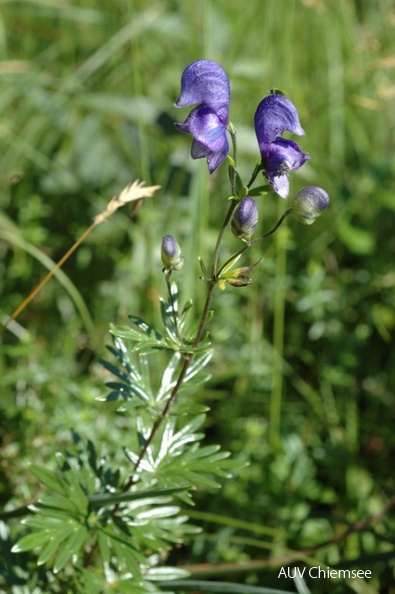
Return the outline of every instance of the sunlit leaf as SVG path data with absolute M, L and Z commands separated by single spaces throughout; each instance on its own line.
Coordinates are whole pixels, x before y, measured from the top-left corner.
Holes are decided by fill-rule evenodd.
M 23 537 L 12 547 L 11 551 L 14 553 L 24 552 L 40 547 L 44 546 L 48 541 L 49 537 L 49 533 L 47 529 L 45 529 L 40 531 L 29 534 Z
M 31 464 L 30 467 L 31 472 L 46 486 L 50 489 L 55 491 L 63 495 L 67 495 L 67 489 L 62 478 L 60 474 L 56 472 L 35 464 Z
M 77 556 L 82 546 L 88 537 L 89 531 L 85 526 L 81 525 L 75 528 L 74 531 L 67 539 L 62 545 L 61 549 L 56 558 L 54 562 L 53 567 L 54 573 L 57 573 L 64 567 L 71 557 Z
M 37 564 L 41 565 L 45 563 L 54 555 L 58 548 L 70 535 L 74 531 L 75 527 L 74 523 L 70 523 L 66 524 L 62 523 L 56 531 L 52 531 L 48 536 L 49 536 L 48 540 L 45 546 L 43 547 L 37 560 Z

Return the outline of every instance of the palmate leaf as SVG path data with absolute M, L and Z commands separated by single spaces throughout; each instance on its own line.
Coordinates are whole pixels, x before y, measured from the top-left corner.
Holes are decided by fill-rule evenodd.
M 167 345 L 174 350 L 184 352 L 191 352 L 195 350 L 192 346 L 198 326 L 195 327 L 195 331 L 189 329 L 187 325 L 193 303 L 192 300 L 187 300 L 180 315 L 179 310 L 179 295 L 178 288 L 175 282 L 171 282 L 170 293 L 168 301 L 160 299 L 161 314 L 163 323 L 168 337 L 171 342 Z
M 168 342 L 162 335 L 140 317 L 131 315 L 129 317 L 133 323 L 137 326 L 137 329 L 124 325 L 115 326 L 113 325 L 110 326 L 110 333 L 114 336 L 118 338 L 136 343 L 131 350 L 136 350 L 140 351 L 146 349 L 147 352 L 153 352 L 165 349 L 169 347 Z
M 173 503 L 174 496 L 183 498 L 183 502 L 187 499 L 186 495 L 190 486 L 186 481 L 175 480 L 165 487 L 143 488 L 147 481 L 139 481 L 129 493 L 112 493 L 94 494 L 89 496 L 91 513 L 96 510 L 99 521 L 99 526 L 95 525 L 101 533 L 99 544 L 107 561 L 110 559 L 114 560 L 114 548 L 111 541 L 113 537 L 117 539 L 126 539 L 126 542 L 136 549 L 155 552 L 169 548 L 169 543 L 182 543 L 185 533 L 189 533 L 194 529 L 186 524 L 187 517 L 180 515 L 180 508 Z M 115 516 L 102 510 L 110 510 L 114 505 L 118 506 Z M 156 484 L 152 480 L 148 479 L 151 484 Z M 125 565 L 124 559 L 121 564 Z
M 62 569 L 63 569 L 68 562 L 73 556 L 77 557 L 82 547 L 86 541 L 88 537 L 89 533 L 87 527 L 82 525 L 79 525 L 63 544 L 55 560 L 53 567 L 54 573 L 58 573 Z
M 191 380 L 195 378 L 210 361 L 213 355 L 213 350 L 210 349 L 199 356 L 195 356 L 190 365 L 184 380 L 182 388 L 188 383 L 188 389 L 192 388 L 191 387 Z M 210 376 L 206 376 L 197 383 L 196 382 L 192 385 L 195 387 L 201 383 L 207 381 Z
M 46 563 L 57 551 L 61 544 L 63 548 L 63 542 L 73 533 L 75 529 L 78 529 L 78 525 L 75 525 L 74 522 L 70 521 L 66 523 L 60 521 L 56 529 L 54 528 L 48 535 L 48 539 L 46 544 L 42 548 L 39 556 L 37 560 L 37 565 L 42 565 Z
M 111 390 L 107 395 L 98 397 L 99 401 L 116 401 L 120 400 L 124 403 L 133 400 L 135 406 L 144 406 L 148 403 L 153 401 L 153 394 L 150 379 L 150 374 L 147 360 L 143 357 L 138 356 L 130 349 L 128 349 L 124 341 L 117 336 L 114 340 L 114 346 L 107 346 L 108 350 L 115 356 L 122 366 L 121 370 L 105 360 L 100 360 L 100 364 L 122 381 L 110 382 L 106 384 Z
M 176 343 L 180 344 L 179 337 L 179 324 L 178 307 L 179 309 L 178 300 L 178 287 L 174 281 L 170 286 L 170 291 L 169 300 L 167 301 L 161 298 L 160 301 L 161 314 L 163 323 L 167 334 L 170 339 Z
M 185 534 L 196 534 L 196 528 L 187 524 L 188 517 L 180 513 L 180 507 L 173 504 L 172 498 L 166 497 L 157 497 L 137 500 L 121 508 L 111 520 L 112 524 L 105 527 L 107 533 L 119 530 L 118 538 L 125 539 L 132 546 L 140 551 L 145 551 L 147 557 L 153 552 L 169 549 L 171 544 L 184 542 Z
M 172 416 L 164 424 L 156 439 L 148 447 L 144 459 L 140 461 L 141 477 L 146 473 L 152 476 L 158 486 L 163 487 L 178 484 L 183 486 L 187 485 L 193 488 L 204 488 L 213 489 L 219 486 L 214 477 L 228 478 L 232 472 L 243 464 L 230 458 L 230 453 L 221 451 L 219 446 L 215 445 L 204 446 L 200 445 L 204 435 L 200 430 L 205 420 L 205 415 L 199 415 L 189 420 L 180 428 L 176 428 L 178 416 Z M 124 449 L 133 466 L 138 461 L 138 452 Z M 175 494 L 187 503 L 192 503 L 188 493 Z M 145 432 L 144 427 L 140 431 Z
M 26 552 L 43 546 L 48 542 L 49 534 L 47 529 L 42 529 L 30 534 L 24 536 L 15 544 L 11 550 L 14 553 Z
M 192 344 L 195 338 L 200 324 L 200 320 L 195 320 L 188 326 L 186 317 L 185 322 L 183 329 L 183 337 L 186 343 Z M 208 339 L 208 333 L 204 333 L 200 341 L 200 345 L 199 349 L 196 349 L 196 352 L 203 349 L 207 349 L 211 344 Z M 208 314 L 207 318 L 206 327 L 212 319 L 213 315 L 213 311 L 211 309 Z M 195 352 L 195 348 L 191 350 Z
M 171 350 L 183 353 L 200 353 L 207 349 L 210 345 L 207 332 L 202 336 L 198 346 L 193 346 L 197 331 L 199 326 L 199 322 L 195 321 L 188 327 L 187 322 L 192 304 L 191 300 L 185 304 L 180 317 L 178 307 L 178 289 L 175 283 L 172 283 L 170 296 L 168 301 L 161 299 L 160 302 L 162 318 L 167 336 L 164 336 L 144 320 L 138 316 L 130 315 L 129 317 L 136 328 L 124 325 L 110 326 L 110 333 L 118 339 L 129 341 L 133 343 L 131 350 L 136 353 L 146 355 L 155 353 L 161 350 Z M 212 312 L 209 312 L 207 322 L 209 322 L 212 316 Z
M 25 552 L 39 548 L 41 549 L 40 553 L 37 560 L 37 565 L 42 565 L 46 563 L 53 557 L 55 557 L 53 568 L 54 573 L 60 571 L 72 557 L 77 557 L 88 536 L 88 531 L 87 527 L 69 518 L 67 520 L 62 518 L 55 521 L 53 516 L 49 522 L 47 518 L 41 520 L 41 525 L 45 525 L 45 528 L 32 533 L 23 537 L 16 543 L 12 549 L 13 553 Z
M 212 349 L 199 355 L 195 355 L 184 379 L 184 380 L 179 392 L 195 389 L 200 385 L 210 379 L 210 375 L 202 375 L 198 378 L 197 376 L 211 360 L 213 353 Z M 157 402 L 163 401 L 169 397 L 176 384 L 178 377 L 178 373 L 180 370 L 180 364 L 184 362 L 180 353 L 175 353 L 169 362 L 162 376 L 161 384 L 156 397 Z M 191 410 L 190 414 L 193 414 Z
M 100 552 L 103 556 L 103 566 L 117 568 L 121 575 L 128 573 L 141 580 L 141 567 L 150 567 L 143 550 L 147 555 L 168 549 L 171 543 L 182 543 L 185 533 L 191 533 L 194 529 L 186 524 L 187 517 L 180 514 L 180 507 L 173 504 L 173 498 L 179 494 L 186 494 L 189 484 L 179 481 L 168 487 L 144 488 L 144 483 L 138 483 L 131 492 L 122 492 L 119 483 L 118 472 L 107 472 L 106 461 L 98 456 L 92 442 L 85 443 L 76 433 L 73 438 L 77 448 L 77 454 L 63 453 L 57 457 L 62 470 L 54 476 L 62 476 L 62 493 L 45 494 L 31 509 L 34 513 L 25 519 L 24 524 L 33 532 L 21 538 L 12 552 L 38 551 L 38 566 L 51 563 L 54 573 L 59 572 L 71 561 L 76 561 L 87 540 L 92 541 L 97 537 Z M 53 481 L 53 476 L 37 467 L 36 474 L 43 477 L 46 482 L 59 490 L 59 481 Z M 109 492 L 108 488 L 118 487 L 117 492 Z M 100 483 L 102 492 L 96 492 Z

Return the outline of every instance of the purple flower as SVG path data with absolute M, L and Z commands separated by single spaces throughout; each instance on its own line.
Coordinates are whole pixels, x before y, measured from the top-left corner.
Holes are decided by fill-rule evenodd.
M 301 136 L 306 134 L 301 126 L 296 108 L 290 100 L 280 94 L 272 94 L 262 100 L 255 113 L 255 129 L 261 154 L 263 170 L 268 180 L 273 186 L 275 192 L 283 198 L 287 198 L 289 191 L 289 185 L 288 174 L 292 171 L 299 169 L 310 158 L 307 154 L 302 152 L 298 145 L 293 141 L 282 138 L 283 133 L 287 131 Z
M 248 241 L 257 228 L 259 215 L 256 201 L 251 196 L 245 196 L 241 201 L 232 219 L 231 228 L 234 235 L 239 238 Z
M 161 247 L 161 256 L 162 262 L 164 266 L 164 270 L 170 271 L 175 270 L 179 270 L 183 267 L 184 263 L 184 259 L 182 255 L 180 246 L 174 237 L 170 235 L 166 235 L 162 238 Z
M 229 149 L 227 134 L 227 128 L 229 121 L 229 111 L 230 89 L 229 80 L 225 71 L 218 63 L 207 60 L 199 60 L 189 65 L 183 72 L 181 82 L 181 93 L 175 104 L 176 107 L 182 107 L 200 103 L 191 112 L 183 124 L 174 124 L 182 132 L 191 133 L 194 137 L 191 150 L 192 159 L 206 158 L 210 173 L 214 172 L 221 164 L 227 156 Z

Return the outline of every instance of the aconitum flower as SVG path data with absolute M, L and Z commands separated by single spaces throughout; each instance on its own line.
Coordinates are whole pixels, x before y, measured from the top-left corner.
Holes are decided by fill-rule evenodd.
M 164 270 L 170 271 L 175 270 L 179 270 L 183 267 L 184 263 L 184 257 L 182 256 L 181 249 L 178 243 L 174 237 L 170 235 L 166 235 L 162 238 L 161 247 L 161 256 L 162 262 L 164 266 Z
M 291 201 L 291 215 L 300 222 L 309 225 L 313 223 L 320 214 L 329 206 L 330 200 L 326 191 L 321 188 L 314 186 L 308 186 L 300 190 Z
M 251 196 L 245 196 L 241 201 L 232 219 L 231 228 L 234 235 L 241 239 L 248 240 L 256 230 L 258 223 L 258 219 L 259 215 L 256 201 Z
M 282 134 L 286 131 L 302 136 L 305 132 L 301 126 L 296 108 L 289 99 L 280 94 L 272 94 L 262 100 L 255 113 L 255 129 L 262 160 L 262 168 L 268 180 L 277 194 L 283 198 L 287 197 L 289 193 L 289 185 L 288 174 L 292 171 L 299 169 L 310 157 L 303 152 L 295 142 L 282 138 Z
M 192 159 L 206 158 L 210 173 L 214 172 L 221 164 L 227 156 L 229 149 L 229 144 L 227 136 L 227 128 L 229 121 L 229 111 L 230 89 L 228 76 L 222 67 L 216 62 L 208 60 L 199 60 L 191 64 L 184 70 L 181 80 L 181 93 L 175 104 L 176 107 L 182 107 L 200 103 L 191 112 L 183 124 L 174 124 L 180 131 L 192 134 L 194 138 L 192 144 L 191 153 Z

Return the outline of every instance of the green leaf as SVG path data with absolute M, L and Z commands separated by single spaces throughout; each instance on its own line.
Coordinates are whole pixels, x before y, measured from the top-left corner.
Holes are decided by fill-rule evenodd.
M 198 257 L 198 261 L 202 271 L 204 277 L 207 278 L 209 277 L 207 269 L 205 264 L 202 258 L 200 257 Z
M 77 506 L 71 500 L 64 497 L 59 497 L 48 495 L 46 495 L 38 500 L 39 506 L 39 511 L 41 508 L 41 506 L 44 506 L 68 512 L 75 514 L 77 510 Z
M 35 464 L 31 464 L 30 467 L 31 472 L 35 475 L 38 480 L 50 489 L 57 492 L 62 495 L 67 495 L 67 487 L 59 473 L 37 465 Z
M 200 322 L 199 320 L 194 320 L 188 328 L 184 333 L 184 336 L 185 340 L 189 341 L 192 343 L 194 341 Z M 207 325 L 210 323 L 213 317 L 213 312 L 211 309 L 207 317 Z M 204 348 L 207 349 L 208 345 L 204 345 Z
M 48 541 L 49 537 L 49 533 L 48 529 L 43 529 L 43 530 L 29 534 L 23 537 L 12 547 L 11 552 L 16 553 L 24 552 L 40 547 L 44 546 Z
M 174 494 L 189 489 L 186 485 L 182 487 L 155 489 L 151 489 L 129 493 L 111 494 L 113 493 L 92 495 L 88 497 L 91 506 L 95 509 L 104 506 L 108 506 L 126 502 L 155 497 L 161 497 Z
M 103 359 L 99 359 L 99 363 L 106 369 L 112 373 L 113 375 L 117 377 L 124 382 L 128 382 L 129 378 L 129 376 L 124 372 L 114 365 L 107 361 Z
M 69 496 L 71 500 L 82 515 L 86 515 L 88 511 L 88 499 L 86 494 L 80 483 L 80 476 L 73 472 L 68 474 L 68 478 L 70 482 L 70 487 Z
M 140 325 L 141 331 L 137 331 L 127 326 L 110 326 L 110 333 L 119 340 L 123 339 L 132 341 L 137 343 L 133 348 L 133 352 L 140 352 L 145 349 L 154 352 L 159 349 L 163 349 L 168 348 L 168 341 L 160 334 L 142 320 L 140 318 L 134 317 L 134 319 L 139 321 Z M 127 365 L 124 352 L 120 353 L 119 350 L 116 355 L 121 362 L 123 366 Z M 131 368 L 129 372 L 133 372 Z
M 108 543 L 108 539 L 107 534 L 105 534 L 100 528 L 98 531 L 98 541 L 102 562 L 105 564 L 109 564 L 111 559 L 111 555 L 110 550 Z
M 243 183 L 238 173 L 235 169 L 234 166 L 235 164 L 232 158 L 228 154 L 228 158 L 231 163 L 231 164 L 228 168 L 228 173 L 230 182 L 233 183 L 234 174 L 236 174 L 236 194 L 239 194 L 243 187 Z
M 181 568 L 165 566 L 167 567 L 160 567 L 150 568 L 145 574 L 145 578 L 151 581 L 170 580 L 177 580 L 188 577 L 191 573 Z
M 168 396 L 171 392 L 176 383 L 175 374 L 179 365 L 181 358 L 181 354 L 176 352 L 171 358 L 166 368 L 163 373 L 161 383 L 156 398 L 157 402 L 160 402 Z
M 143 341 L 133 349 L 135 352 L 143 355 L 154 354 L 159 350 L 163 350 L 172 347 L 164 338 L 162 343 L 149 339 L 148 339 Z
M 272 191 L 272 190 L 271 186 L 267 185 L 262 185 L 255 188 L 251 189 L 250 188 L 248 195 L 252 197 L 262 196 L 267 194 Z
M 173 340 L 177 340 L 176 327 L 175 314 L 170 303 L 160 298 L 160 302 L 161 314 L 164 326 L 169 337 Z
M 127 340 L 135 341 L 139 342 L 142 338 L 142 333 L 130 327 L 125 325 L 121 325 L 117 326 L 110 325 L 110 332 L 113 336 L 121 338 Z
M 54 521 L 58 520 L 62 520 L 67 521 L 71 518 L 71 512 L 68 510 L 61 510 L 60 508 L 48 507 L 39 503 L 33 504 L 28 507 L 35 512 L 40 514 L 41 516 L 53 519 Z M 26 520 L 26 524 L 30 524 L 28 517 Z M 74 510 L 74 514 L 77 512 Z
M 230 258 L 225 264 L 221 269 L 220 267 L 220 273 L 221 277 L 227 273 L 233 266 L 233 265 L 237 263 L 241 256 L 241 254 L 236 254 Z
M 75 526 L 74 522 L 70 522 L 69 524 L 61 523 L 57 530 L 51 531 L 48 541 L 42 549 L 40 554 L 37 560 L 37 564 L 41 565 L 47 562 L 49 558 L 53 556 L 60 545 L 74 530 Z
M 87 539 L 89 534 L 88 530 L 85 526 L 81 525 L 74 529 L 74 531 L 63 544 L 61 549 L 55 560 L 53 565 L 53 569 L 54 573 L 58 573 L 66 564 L 72 556 L 77 556 L 82 546 Z
M 116 539 L 112 539 L 111 541 L 114 550 L 117 556 L 119 561 L 125 565 L 125 567 L 135 578 L 141 575 L 141 571 L 137 560 L 131 547 Z
M 138 316 L 130 315 L 129 318 L 139 329 L 141 333 L 151 338 L 157 340 L 155 341 L 160 342 L 163 340 L 163 336 L 144 320 Z
M 191 416 L 200 415 L 206 413 L 211 409 L 205 405 L 201 404 L 197 404 L 186 402 L 178 402 L 176 401 L 171 410 L 169 414 L 173 416 L 177 415 L 181 415 L 179 416 L 186 415 Z
M 184 385 L 197 375 L 210 361 L 213 355 L 213 350 L 210 349 L 199 356 L 195 356 L 190 366 L 184 379 Z

